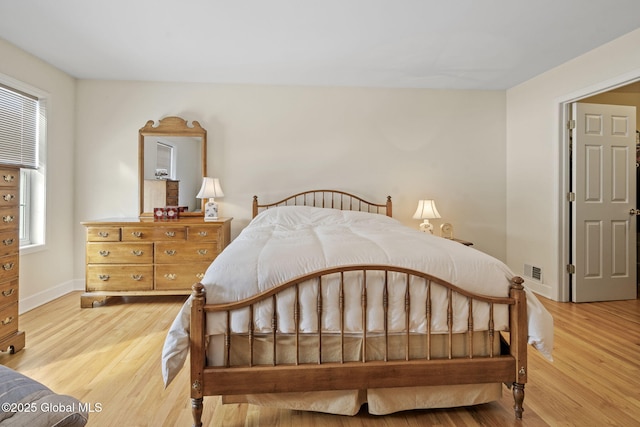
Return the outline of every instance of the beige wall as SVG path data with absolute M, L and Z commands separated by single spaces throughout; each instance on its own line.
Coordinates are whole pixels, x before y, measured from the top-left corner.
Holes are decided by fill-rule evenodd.
M 78 81 L 77 113 L 76 218 L 81 220 L 109 217 L 136 216 L 138 207 L 137 132 L 148 120 L 174 115 L 197 121 L 208 131 L 208 175 L 220 178 L 226 197 L 219 199 L 221 215 L 234 217 L 232 235 L 236 235 L 249 222 L 251 197 L 256 194 L 266 201 L 306 189 L 337 188 L 381 201 L 390 194 L 394 201 L 394 216 L 406 224 L 417 228 L 419 221 L 411 219 L 419 198 L 436 198 L 443 221 L 452 222 L 457 236 L 475 242 L 477 248 L 500 258 L 505 259 L 505 94 L 501 91 L 453 91 L 184 84 L 103 81 Z M 76 260 L 84 259 L 82 233 L 77 229 Z M 76 277 L 83 275 L 82 265 L 78 261 Z
M 75 256 L 74 235 L 77 231 L 76 221 L 73 215 L 74 197 L 74 172 L 75 92 L 75 79 L 0 39 L 0 73 L 48 93 L 47 160 L 46 246 L 35 252 L 24 254 L 20 257 L 20 311 L 27 310 L 73 289 Z
M 563 129 L 561 125 L 561 107 L 563 103 L 573 101 L 602 91 L 607 88 L 640 78 L 640 56 L 637 51 L 640 44 L 640 29 L 626 35 L 507 91 L 507 262 L 515 272 L 521 274 L 523 263 L 529 263 L 543 268 L 543 284 L 528 282 L 534 290 L 553 299 L 566 300 L 568 296 L 568 277 L 565 272 L 568 230 L 564 228 L 567 216 L 566 187 L 564 168 L 566 161 L 563 152 Z

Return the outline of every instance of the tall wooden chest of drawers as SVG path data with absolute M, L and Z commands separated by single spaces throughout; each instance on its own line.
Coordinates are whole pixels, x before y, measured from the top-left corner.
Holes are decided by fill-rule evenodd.
M 87 232 L 86 247 L 86 291 L 81 297 L 81 307 L 92 307 L 95 301 L 102 301 L 111 296 L 176 295 L 190 294 L 192 285 L 200 281 L 209 265 L 215 258 L 229 243 L 231 218 L 221 218 L 216 221 L 205 222 L 202 218 L 194 217 L 168 221 L 134 220 L 112 220 L 83 222 Z
M 19 186 L 20 172 L 19 168 L 0 167 L 0 351 L 18 352 L 25 346 L 25 333 L 18 330 L 19 311 L 18 306 L 19 276 L 19 249 L 20 245 L 19 230 Z

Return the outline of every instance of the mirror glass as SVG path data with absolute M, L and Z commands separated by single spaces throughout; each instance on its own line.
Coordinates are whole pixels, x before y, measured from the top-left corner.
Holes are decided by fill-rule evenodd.
M 202 205 L 203 201 L 195 197 L 199 190 L 202 183 L 202 179 L 206 174 L 206 132 L 195 120 L 190 127 L 184 119 L 177 117 L 168 117 L 163 119 L 156 125 L 151 120 L 139 131 L 139 171 L 140 217 L 153 217 L 154 208 L 169 206 L 178 206 L 182 208 L 181 216 L 195 216 L 202 215 Z

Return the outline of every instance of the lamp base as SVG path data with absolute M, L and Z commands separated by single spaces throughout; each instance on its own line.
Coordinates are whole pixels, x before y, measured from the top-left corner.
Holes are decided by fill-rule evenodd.
M 218 204 L 212 199 L 211 199 L 205 204 L 204 221 L 214 221 L 218 219 Z
M 433 234 L 433 224 L 430 223 L 428 219 L 424 219 L 423 223 L 420 224 L 420 230 L 423 232 L 427 232 L 431 234 Z

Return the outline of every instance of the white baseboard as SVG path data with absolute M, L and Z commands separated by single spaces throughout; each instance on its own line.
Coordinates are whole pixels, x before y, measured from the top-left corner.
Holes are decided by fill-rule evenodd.
M 525 281 L 524 286 L 533 292 L 547 298 L 552 299 L 551 294 L 552 289 L 550 285 L 542 283 L 523 277 Z
M 19 302 L 19 314 L 22 314 L 62 296 L 73 291 L 85 291 L 85 285 L 84 280 L 78 279 L 66 282 L 59 285 L 23 299 L 21 298 Z

